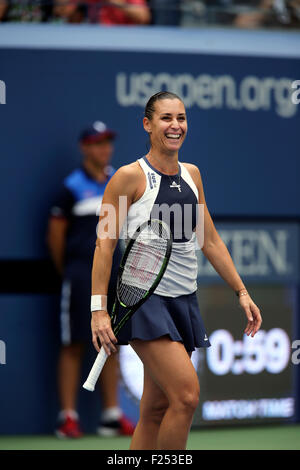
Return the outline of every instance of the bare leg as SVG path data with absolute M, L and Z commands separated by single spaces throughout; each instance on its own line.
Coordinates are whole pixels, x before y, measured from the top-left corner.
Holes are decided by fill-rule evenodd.
M 58 368 L 58 384 L 61 407 L 62 410 L 76 410 L 76 400 L 79 382 L 79 377 L 83 348 L 83 344 L 74 344 L 67 346 L 63 346 L 60 353 Z
M 147 449 L 152 450 L 157 449 L 157 439 L 162 419 L 168 407 L 169 403 L 166 396 L 152 378 L 146 366 L 144 366 L 144 389 L 140 404 L 140 417 L 134 432 L 131 443 L 130 449 L 135 450 Z
M 152 383 L 146 375 L 145 385 L 143 396 L 144 400 L 141 407 L 141 416 L 132 440 L 131 449 L 143 449 L 147 448 L 164 449 L 185 449 L 188 436 L 193 416 L 199 400 L 199 384 L 197 375 L 189 356 L 181 343 L 170 340 L 169 337 L 163 337 L 156 340 L 146 341 L 134 340 L 130 343 L 143 362 L 145 369 L 152 379 Z M 154 425 L 158 415 L 158 408 L 161 408 L 161 421 L 159 427 Z M 149 420 L 151 420 L 151 412 L 156 414 L 156 419 L 153 414 L 152 424 L 149 429 Z M 157 385 L 155 399 L 151 395 L 155 389 L 153 382 Z M 166 401 L 164 397 L 168 398 L 168 406 L 166 409 Z M 154 402 L 160 397 L 161 402 Z M 158 393 L 160 388 L 162 394 Z

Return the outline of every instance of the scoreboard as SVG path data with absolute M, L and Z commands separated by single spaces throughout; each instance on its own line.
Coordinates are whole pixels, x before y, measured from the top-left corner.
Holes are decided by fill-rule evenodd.
M 294 293 L 292 288 L 273 285 L 264 286 L 247 284 L 247 286 L 253 299 L 261 310 L 263 325 L 254 338 L 243 333 L 247 322 L 244 311 L 237 307 L 236 299 L 232 299 L 232 292 L 223 286 L 211 286 L 198 290 L 199 305 L 205 305 L 205 321 L 212 346 L 206 351 L 201 353 L 202 357 L 199 361 L 197 370 L 199 378 L 201 394 L 200 403 L 194 418 L 194 424 L 231 424 L 244 422 L 281 420 L 292 419 L 295 415 L 295 382 L 296 364 L 292 363 L 293 351 L 293 312 Z

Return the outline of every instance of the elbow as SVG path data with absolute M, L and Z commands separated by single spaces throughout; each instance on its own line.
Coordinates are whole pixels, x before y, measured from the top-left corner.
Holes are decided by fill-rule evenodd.
M 98 253 L 105 256 L 113 256 L 114 251 L 117 243 L 117 240 L 111 239 L 102 239 L 98 237 L 97 237 L 95 245 L 95 253 Z
M 207 244 L 204 244 L 202 248 L 201 249 L 202 253 L 203 251 L 204 256 L 206 256 L 206 258 L 209 250 L 209 248 Z
M 202 249 L 203 254 L 206 256 L 211 253 L 217 249 L 218 249 L 218 240 L 211 240 L 213 239 L 205 241 L 204 242 Z

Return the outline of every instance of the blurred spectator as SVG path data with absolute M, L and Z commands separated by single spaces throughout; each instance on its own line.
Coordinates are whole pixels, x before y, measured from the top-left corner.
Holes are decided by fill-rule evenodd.
M 235 26 L 241 28 L 265 28 L 269 27 L 300 28 L 300 0 L 149 0 L 148 4 L 146 0 L 19 0 L 0 0 L 0 22 L 36 22 L 81 23 L 86 22 L 107 25 L 140 25 L 145 24 L 201 27 L 207 25 L 222 25 Z
M 4 21 L 6 17 L 6 13 L 8 8 L 8 1 L 6 0 L 0 0 L 0 21 Z
M 150 10 L 148 7 L 146 0 L 87 0 L 89 7 L 89 18 L 91 22 L 97 22 L 106 25 L 123 25 L 146 24 L 150 23 L 151 17 Z
M 86 11 L 87 11 L 86 5 L 82 2 L 80 3 L 75 0 L 54 0 L 53 15 L 51 21 L 55 21 L 69 23 L 81 23 L 86 21 L 87 17 Z
M 292 27 L 300 28 L 300 0 L 261 0 L 258 5 L 259 9 L 256 11 L 242 13 L 236 16 L 232 25 L 242 28 L 276 27 Z
M 230 26 L 234 24 L 235 19 L 240 15 L 251 13 L 257 14 L 259 6 L 261 0 L 205 0 L 205 5 L 206 9 L 204 17 L 204 22 L 209 25 L 214 24 L 226 25 Z
M 248 29 L 260 27 L 264 22 L 267 17 L 270 13 L 273 4 L 273 0 L 263 0 L 257 4 L 257 11 L 251 11 L 243 13 L 237 14 L 233 20 L 233 25 L 242 28 L 250 28 Z
M 103 122 L 97 121 L 82 132 L 79 141 L 83 159 L 82 164 L 65 178 L 57 197 L 52 207 L 49 222 L 47 239 L 50 252 L 54 263 L 62 278 L 61 307 L 61 347 L 58 370 L 59 394 L 61 409 L 59 416 L 59 423 L 56 433 L 59 437 L 80 437 L 82 434 L 76 409 L 76 400 L 79 383 L 81 363 L 85 345 L 91 345 L 91 333 L 90 329 L 91 273 L 96 238 L 96 228 L 98 220 L 97 211 L 100 206 L 106 185 L 115 171 L 110 165 L 113 149 L 114 132 L 108 129 Z M 119 368 L 117 354 L 113 354 L 106 363 L 100 377 L 102 404 L 102 412 L 98 429 L 99 435 L 133 434 L 134 426 L 123 416 L 118 403 L 118 386 Z M 121 257 L 121 250 L 118 244 L 114 254 L 111 278 L 108 291 L 108 308 L 111 312 L 115 294 L 117 273 Z
M 180 25 L 181 17 L 181 13 L 180 6 L 183 0 L 152 0 L 151 2 L 152 20 L 152 24 L 157 25 L 172 25 L 176 26 Z
M 0 21 L 23 22 L 43 22 L 47 21 L 51 13 L 52 7 L 51 3 L 47 0 L 34 1 L 22 0 L 17 1 L 15 0 L 0 0 Z
M 205 0 L 205 10 L 203 24 L 213 24 L 233 26 L 251 29 L 257 28 L 278 27 L 300 27 L 300 0 Z

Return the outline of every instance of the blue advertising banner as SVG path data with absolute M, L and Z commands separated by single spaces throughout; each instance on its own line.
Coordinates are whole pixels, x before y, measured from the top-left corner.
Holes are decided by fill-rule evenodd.
M 203 32 L 174 31 L 163 34 L 161 29 L 148 31 L 145 38 L 139 30 L 134 50 L 132 32 L 122 28 L 113 41 L 114 31 L 105 33 L 102 29 L 76 29 L 65 28 L 49 29 L 48 40 L 44 25 L 40 48 L 37 33 L 30 41 L 32 29 L 27 28 L 25 47 L 16 41 L 16 30 L 0 47 L 0 79 L 5 85 L 5 105 L 0 105 L 0 159 L 2 218 L 5 222 L 0 234 L 0 258 L 5 259 L 42 258 L 46 256 L 45 233 L 49 207 L 64 176 L 81 162 L 77 137 L 87 123 L 102 120 L 118 132 L 113 165 L 117 167 L 135 160 L 147 152 L 147 136 L 142 128 L 143 108 L 150 95 L 162 89 L 168 89 L 179 94 L 186 104 L 189 127 L 188 135 L 180 155 L 181 160 L 197 163 L 202 174 L 208 207 L 214 216 L 281 216 L 300 217 L 300 199 L 298 179 L 300 164 L 298 153 L 299 107 L 291 97 L 299 92 L 291 86 L 300 76 L 300 57 L 296 53 L 297 35 L 287 36 L 283 42 L 275 33 L 268 38 L 278 45 L 278 51 L 267 46 L 264 54 L 264 42 L 252 44 L 248 34 L 214 32 L 207 41 Z M 76 39 L 71 48 L 70 32 Z M 8 29 L 4 28 L 1 33 L 4 38 Z M 222 48 L 222 37 L 227 46 Z

